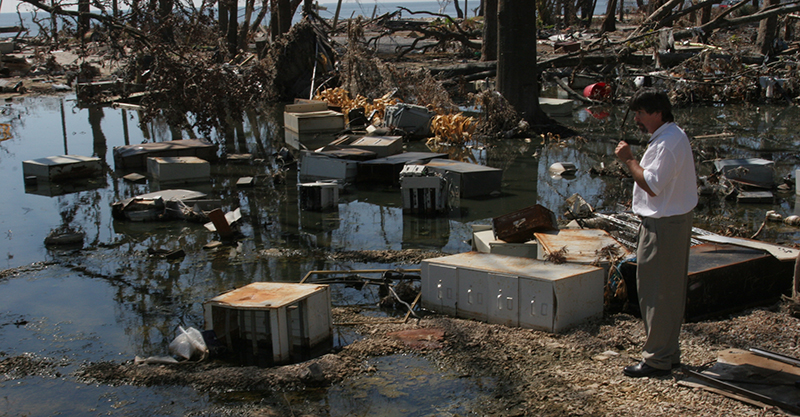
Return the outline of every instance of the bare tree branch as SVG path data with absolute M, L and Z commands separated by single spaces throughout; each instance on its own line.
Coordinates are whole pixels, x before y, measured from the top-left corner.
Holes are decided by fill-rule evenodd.
M 62 15 L 76 17 L 86 16 L 99 21 L 110 27 L 118 29 L 126 32 L 144 44 L 149 47 L 150 43 L 146 34 L 133 27 L 119 23 L 116 19 L 111 16 L 93 13 L 83 13 L 76 11 L 62 9 L 58 6 L 52 7 L 45 4 L 37 0 L 19 0 L 54 15 Z

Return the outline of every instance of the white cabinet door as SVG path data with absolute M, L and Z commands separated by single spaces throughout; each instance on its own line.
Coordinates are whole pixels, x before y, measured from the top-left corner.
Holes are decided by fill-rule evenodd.
M 555 310 L 554 302 L 553 285 L 551 281 L 521 278 L 519 281 L 520 307 L 519 323 L 521 327 L 537 329 L 547 331 L 553 331 Z
M 458 317 L 473 319 L 487 321 L 488 292 L 487 274 L 486 272 L 464 269 L 460 269 L 458 277 Z
M 428 265 L 429 285 L 429 293 L 433 296 L 434 302 L 428 305 L 434 306 L 434 310 L 442 314 L 456 315 L 458 280 L 458 270 L 456 267 L 434 264 Z
M 514 276 L 488 273 L 488 292 L 490 296 L 488 310 L 488 319 L 489 323 L 501 324 L 514 327 L 518 326 L 519 318 L 518 278 Z

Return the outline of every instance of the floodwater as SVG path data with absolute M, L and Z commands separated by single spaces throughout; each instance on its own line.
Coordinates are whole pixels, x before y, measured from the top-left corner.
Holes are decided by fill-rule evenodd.
M 578 192 L 599 211 L 619 210 L 629 197 L 630 181 L 591 175 L 589 169 L 614 163 L 613 150 L 619 139 L 643 140 L 630 119 L 621 135 L 623 112 L 616 108 L 575 111 L 573 117 L 560 120 L 581 132 L 584 138 L 542 145 L 540 139 L 503 141 L 487 146 L 476 143 L 460 156 L 467 160 L 504 169 L 502 195 L 492 198 L 463 200 L 446 216 L 425 219 L 404 214 L 398 188 L 354 186 L 341 195 L 337 210 L 326 214 L 300 211 L 297 199 L 297 170 L 291 167 L 283 184 L 264 181 L 252 188 L 236 188 L 236 180 L 243 176 L 269 177 L 280 169 L 272 155 L 285 146 L 280 114 L 250 115 L 227 135 L 214 136 L 226 154 L 251 153 L 257 159 L 251 164 L 213 165 L 211 183 L 180 186 L 199 190 L 220 201 L 224 210 L 242 209 L 241 240 L 237 246 L 214 250 L 201 248 L 218 237 L 199 224 L 177 221 L 158 223 L 129 223 L 112 220 L 110 203 L 160 189 L 159 183 L 127 183 L 114 171 L 113 146 L 174 139 L 174 132 L 161 123 L 140 128 L 136 111 L 107 108 L 79 108 L 73 95 L 19 99 L 2 107 L 0 122 L 10 127 L 0 144 L 0 175 L 4 180 L 0 211 L 0 254 L 5 272 L 0 279 L 0 360 L 24 355 L 54 363 L 52 370 L 33 376 L 0 375 L 0 415 L 165 415 L 198 414 L 233 403 L 252 401 L 250 396 L 224 398 L 182 387 L 144 387 L 95 385 L 76 380 L 71 374 L 83 363 L 165 355 L 180 326 L 203 329 L 202 302 L 221 293 L 257 280 L 296 282 L 312 270 L 374 269 L 418 266 L 334 261 L 312 256 L 274 257 L 268 249 L 293 249 L 305 254 L 329 251 L 425 249 L 455 253 L 470 250 L 471 224 L 490 224 L 491 218 L 538 203 L 561 215 L 565 198 Z M 468 415 L 474 404 L 492 399 L 493 380 L 459 376 L 413 354 L 373 359 L 376 372 L 321 391 L 291 394 L 288 401 L 312 401 L 327 405 L 331 415 Z M 763 158 L 775 161 L 776 181 L 798 169 L 797 106 L 728 106 L 677 109 L 676 118 L 692 137 L 730 132 L 734 137 L 695 139 L 704 160 L 698 164 L 698 175 L 709 175 L 714 158 Z M 21 161 L 64 153 L 100 157 L 110 169 L 103 176 L 74 184 L 25 186 Z M 797 206 L 794 192 L 776 195 L 774 204 L 745 204 L 704 196 L 695 212 L 707 218 L 723 218 L 755 232 L 769 209 L 790 216 Z M 364 314 L 390 314 L 375 307 L 377 295 L 371 290 L 333 287 L 334 305 L 362 305 Z M 83 249 L 48 249 L 42 242 L 51 231 L 67 227 L 85 232 Z M 800 241 L 796 228 L 770 222 L 759 237 L 785 245 Z M 547 167 L 556 162 L 573 162 L 579 170 L 575 178 L 552 178 Z M 147 249 L 183 249 L 187 256 L 174 260 L 148 257 Z M 352 342 L 358 335 L 337 326 L 334 345 L 340 347 Z M 406 150 L 427 151 L 424 142 L 411 142 Z M 609 111 L 608 117 L 596 118 L 601 110 Z

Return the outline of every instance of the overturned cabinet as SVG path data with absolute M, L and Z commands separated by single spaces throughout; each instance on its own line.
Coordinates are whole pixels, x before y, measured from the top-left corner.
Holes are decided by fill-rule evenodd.
M 224 345 L 243 363 L 248 365 L 267 366 L 303 360 L 327 352 L 332 346 L 331 292 L 328 285 L 269 282 L 255 282 L 216 297 L 204 303 L 205 329 L 214 331 L 218 341 Z
M 535 259 L 475 252 L 468 252 L 455 255 L 424 260 L 421 266 L 422 290 L 422 306 L 440 313 L 511 326 L 517 326 L 553 332 L 558 332 L 587 319 L 602 316 L 604 276 L 603 269 L 589 265 L 565 264 L 559 265 Z

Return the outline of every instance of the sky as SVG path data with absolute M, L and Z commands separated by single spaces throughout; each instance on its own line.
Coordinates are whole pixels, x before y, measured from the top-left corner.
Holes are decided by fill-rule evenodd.
M 16 0 L 0 0 L 1 3 L 0 8 L 0 13 L 16 13 L 17 6 L 20 2 Z M 363 5 L 393 3 L 400 1 L 405 2 L 410 2 L 431 1 L 433 0 L 357 0 Z M 321 4 L 335 4 L 337 0 L 316 0 Z M 356 0 L 343 0 L 343 3 L 356 3 Z M 43 0 L 44 4 L 49 4 L 51 0 Z M 29 5 L 23 5 L 28 8 L 25 10 L 29 10 L 33 7 Z M 71 3 L 75 3 L 78 0 L 66 0 Z M 475 2 L 479 0 L 471 0 Z

